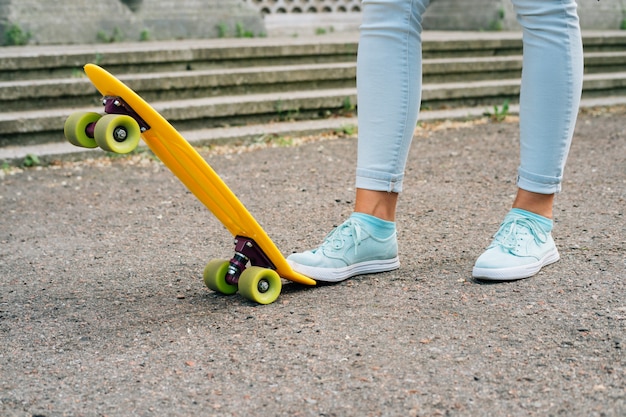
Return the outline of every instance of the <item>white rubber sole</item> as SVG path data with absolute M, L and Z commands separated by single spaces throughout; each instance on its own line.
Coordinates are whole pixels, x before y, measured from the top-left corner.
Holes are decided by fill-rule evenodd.
M 528 278 L 536 274 L 545 266 L 557 262 L 560 258 L 559 254 L 556 248 L 553 248 L 537 262 L 530 264 L 508 268 L 483 268 L 473 267 L 472 277 L 481 280 L 504 281 L 510 281 Z
M 326 282 L 339 282 L 358 275 L 386 272 L 400 268 L 399 258 L 396 257 L 388 260 L 377 260 L 362 262 L 342 268 L 324 268 L 314 267 L 298 264 L 288 260 L 289 263 L 293 270 L 317 281 Z

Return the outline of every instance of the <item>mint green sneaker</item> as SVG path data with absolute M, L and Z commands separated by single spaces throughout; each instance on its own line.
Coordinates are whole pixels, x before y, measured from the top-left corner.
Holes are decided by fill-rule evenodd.
M 319 281 L 328 282 L 338 282 L 357 275 L 384 272 L 399 268 L 398 250 L 397 239 L 395 230 L 389 237 L 383 239 L 375 237 L 366 230 L 366 226 L 359 220 L 352 216 L 329 234 L 319 248 L 301 253 L 296 253 L 287 257 L 287 261 L 295 271 Z
M 473 269 L 473 277 L 478 279 L 485 280 L 505 281 L 522 279 L 530 277 L 538 273 L 542 267 L 553 263 L 559 260 L 559 254 L 551 235 L 552 221 L 539 215 L 518 209 L 512 209 L 505 218 L 489 247 L 477 260 Z

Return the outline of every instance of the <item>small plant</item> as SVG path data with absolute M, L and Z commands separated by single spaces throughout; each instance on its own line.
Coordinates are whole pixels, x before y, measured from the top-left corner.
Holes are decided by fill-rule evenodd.
M 143 42 L 148 41 L 151 39 L 151 34 L 149 29 L 143 29 L 140 34 L 139 40 Z
M 236 22 L 236 37 L 239 38 L 254 38 L 254 34 L 252 31 L 248 30 L 245 29 L 242 23 L 238 22 L 237 24 Z
M 116 27 L 113 31 L 111 38 L 111 42 L 120 42 L 124 40 L 124 34 L 120 28 Z
M 344 98 L 343 103 L 343 110 L 347 112 L 349 112 L 354 111 L 355 107 L 355 106 L 352 102 L 350 97 L 348 96 Z
M 223 38 L 227 37 L 228 33 L 228 26 L 226 23 L 222 22 L 217 25 L 218 37 L 219 38 Z
M 620 26 L 620 30 L 626 30 L 626 18 L 622 20 Z
M 498 11 L 497 17 L 489 23 L 489 25 L 488 30 L 493 31 L 502 31 L 504 26 L 504 24 L 505 12 L 503 8 L 499 8 Z
M 110 35 L 106 31 L 102 30 L 97 33 L 97 38 L 100 42 L 107 43 L 111 43 L 120 42 L 124 40 L 124 34 L 119 27 L 115 27 Z
M 488 117 L 497 122 L 501 122 L 505 120 L 509 113 L 509 99 L 505 100 L 500 108 L 496 105 L 493 109 L 493 113 L 486 111 L 483 114 Z
M 33 154 L 27 154 L 22 163 L 23 167 L 32 167 L 37 166 L 41 164 L 41 162 L 38 156 Z
M 347 124 L 342 126 L 341 127 L 341 128 L 336 130 L 337 135 L 338 134 L 343 134 L 349 136 L 353 136 L 357 131 L 357 126 L 353 124 Z
M 9 46 L 20 46 L 28 44 L 32 36 L 31 32 L 27 31 L 25 32 L 18 24 L 12 24 L 5 32 L 5 44 Z
M 315 32 L 316 35 L 325 35 L 327 32 L 328 31 L 324 28 L 317 28 Z

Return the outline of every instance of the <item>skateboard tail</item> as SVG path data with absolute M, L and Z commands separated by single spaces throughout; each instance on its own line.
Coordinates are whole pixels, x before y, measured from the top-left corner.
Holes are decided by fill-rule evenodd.
M 243 235 L 250 238 L 263 247 L 278 273 L 283 277 L 307 285 L 315 285 L 316 281 L 292 270 L 271 240 L 263 231 L 261 227 L 227 186 L 221 182 L 214 181 L 217 175 L 207 163 L 200 157 L 196 158 L 190 157 L 186 153 L 176 149 L 178 143 L 168 141 L 163 138 L 156 140 L 151 130 L 144 133 L 144 139 L 153 152 L 167 165 L 199 200 L 203 202 L 233 235 Z M 242 225 L 250 225 L 249 229 Z
M 177 176 L 200 201 L 204 203 L 233 235 L 244 235 L 256 241 L 264 250 L 272 261 L 280 275 L 312 285 L 315 281 L 308 278 L 294 276 L 289 267 L 281 264 L 277 259 L 284 260 L 283 256 L 273 244 L 261 227 L 232 192 L 221 180 L 208 164 L 201 157 L 190 154 L 184 143 L 169 140 L 156 134 L 160 129 L 152 129 L 144 133 L 144 140 L 153 151 Z

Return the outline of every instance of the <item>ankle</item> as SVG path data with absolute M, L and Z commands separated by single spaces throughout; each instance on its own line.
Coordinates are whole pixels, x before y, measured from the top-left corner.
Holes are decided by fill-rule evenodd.
M 373 216 L 386 221 L 395 221 L 396 208 L 398 199 L 398 193 L 394 193 L 382 191 L 377 191 L 362 189 L 357 189 L 356 193 L 355 212 L 361 213 Z
M 518 192 L 512 206 L 513 208 L 520 209 L 542 216 L 548 219 L 553 219 L 553 212 L 554 194 L 542 194 L 526 191 L 518 188 Z

